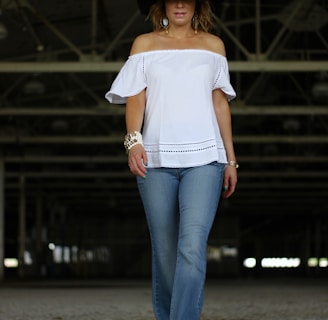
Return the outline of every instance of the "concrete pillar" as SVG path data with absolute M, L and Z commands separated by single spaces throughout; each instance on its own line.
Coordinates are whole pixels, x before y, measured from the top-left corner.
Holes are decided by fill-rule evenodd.
M 302 238 L 303 238 L 303 254 L 302 256 L 303 266 L 306 274 L 310 274 L 311 270 L 308 265 L 308 260 L 311 256 L 311 225 L 310 221 L 307 221 L 304 234 Z
M 25 194 L 26 190 L 25 189 L 25 178 L 24 174 L 21 174 L 19 178 L 19 193 L 20 191 L 19 200 L 19 225 L 18 246 L 18 252 L 19 266 L 18 273 L 19 277 L 23 278 L 24 276 L 24 256 L 26 244 L 26 207 L 25 202 L 26 204 Z
M 4 203 L 5 199 L 4 194 L 4 161 L 2 151 L 0 148 L 0 280 L 1 282 L 4 278 L 4 251 L 5 247 L 4 240 L 4 225 L 5 221 L 4 216 Z
M 315 245 L 314 252 L 314 256 L 319 260 L 322 256 L 322 250 L 321 252 L 322 246 L 322 236 L 321 232 L 322 224 L 320 217 L 316 217 L 315 222 L 315 228 L 314 241 Z M 315 272 L 320 273 L 321 269 L 319 265 L 318 265 Z
M 37 262 L 36 260 L 37 265 L 37 269 L 38 275 L 42 274 L 43 255 L 42 226 L 43 222 L 42 221 L 42 193 L 39 189 L 37 194 L 36 201 L 36 228 L 35 247 Z

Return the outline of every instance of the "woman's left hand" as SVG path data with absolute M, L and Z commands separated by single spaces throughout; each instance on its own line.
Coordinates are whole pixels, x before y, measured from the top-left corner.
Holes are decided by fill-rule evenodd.
M 225 169 L 224 173 L 223 190 L 224 190 L 222 196 L 225 198 L 227 198 L 231 196 L 235 191 L 236 186 L 237 182 L 237 170 L 235 167 L 231 166 L 227 166 Z

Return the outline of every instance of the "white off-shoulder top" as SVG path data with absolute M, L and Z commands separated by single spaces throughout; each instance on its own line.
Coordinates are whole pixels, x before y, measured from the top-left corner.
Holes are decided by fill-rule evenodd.
M 148 167 L 164 167 L 177 168 L 197 166 L 206 164 L 216 161 L 222 163 L 228 162 L 213 106 L 212 91 L 219 88 L 225 93 L 228 100 L 233 99 L 236 94 L 230 82 L 227 59 L 223 56 L 207 50 L 191 49 L 181 50 L 158 50 L 135 54 L 130 56 L 123 66 L 105 97 L 110 103 L 124 104 L 127 97 L 135 95 L 146 89 L 146 104 L 142 134 L 145 149 L 148 159 Z

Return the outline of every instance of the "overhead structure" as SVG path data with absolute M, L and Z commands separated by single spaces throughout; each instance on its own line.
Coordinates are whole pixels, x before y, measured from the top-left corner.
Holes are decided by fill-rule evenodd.
M 64 242 L 56 225 L 57 218 L 77 233 L 76 223 L 89 224 L 92 214 L 98 221 L 143 218 L 142 208 L 133 177 L 129 172 L 122 142 L 125 133 L 124 106 L 110 105 L 104 99 L 105 93 L 128 56 L 132 41 L 137 35 L 151 30 L 151 25 L 138 11 L 135 0 L 110 1 L 96 0 L 65 1 L 1 0 L 0 8 L 0 173 L 3 177 L 3 185 L 0 181 L 0 212 L 0 261 L 3 254 L 2 234 L 6 239 L 5 256 L 20 254 L 20 259 L 31 242 L 18 240 L 17 217 L 21 216 L 21 231 L 31 241 L 37 241 L 37 255 L 41 254 L 40 241 L 47 241 L 40 236 L 34 239 L 36 212 L 38 217 L 39 233 L 42 216 L 47 240 Z M 271 227 L 272 234 L 283 224 L 281 235 L 290 227 L 291 233 L 297 238 L 302 227 L 311 239 L 312 228 L 319 229 L 322 237 L 327 221 L 328 169 L 327 165 L 328 115 L 328 2 L 321 0 L 296 0 L 287 2 L 283 0 L 225 0 L 218 3 L 216 9 L 219 19 L 216 33 L 225 41 L 232 82 L 239 96 L 231 104 L 236 151 L 240 165 L 237 193 L 230 199 L 222 201 L 221 214 L 237 217 L 244 236 L 251 242 L 255 231 Z M 317 253 L 322 249 L 317 238 L 312 241 Z M 290 215 L 294 217 L 292 226 L 284 218 Z

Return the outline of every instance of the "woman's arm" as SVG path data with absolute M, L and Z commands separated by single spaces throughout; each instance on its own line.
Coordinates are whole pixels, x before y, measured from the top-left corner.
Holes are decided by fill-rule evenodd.
M 140 132 L 142 126 L 144 115 L 146 101 L 145 94 L 145 89 L 138 94 L 127 98 L 126 107 L 126 111 L 125 116 L 127 133 L 131 133 L 135 131 Z M 128 152 L 128 164 L 132 173 L 141 177 L 145 177 L 147 171 L 145 167 L 147 163 L 147 156 L 143 146 L 144 145 L 138 144 L 131 148 Z
M 213 90 L 213 100 L 214 108 L 224 146 L 225 148 L 228 161 L 236 161 L 234 150 L 232 135 L 231 114 L 229 105 L 225 95 L 220 89 Z M 232 166 L 228 165 L 225 170 L 224 179 L 224 188 L 225 190 L 223 194 L 224 197 L 227 198 L 233 194 L 237 183 L 237 168 Z
M 127 98 L 126 107 L 126 111 L 125 116 L 127 133 L 133 133 L 134 131 L 141 132 L 143 122 L 146 103 L 146 89 L 138 94 Z M 145 178 L 147 171 L 145 167 L 147 164 L 147 156 L 142 144 L 137 144 L 128 151 L 128 162 L 131 172 L 134 174 Z M 144 34 L 137 36 L 133 43 L 130 51 L 130 55 L 136 54 L 138 53 L 147 51 L 149 44 L 151 43 L 150 38 L 150 34 Z

